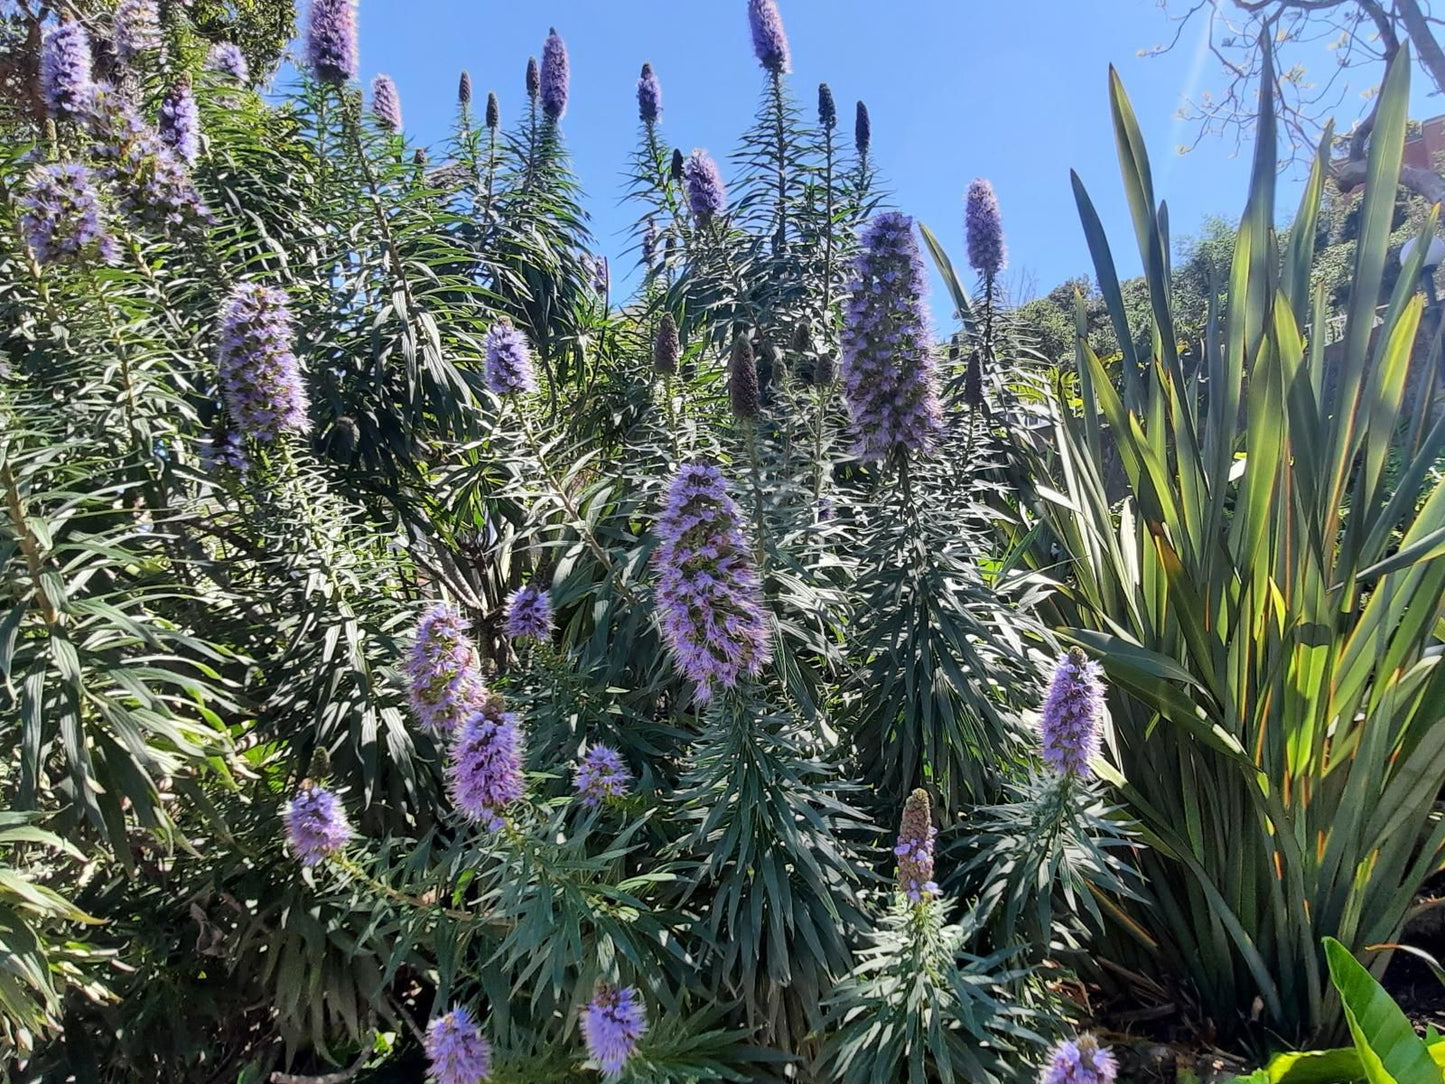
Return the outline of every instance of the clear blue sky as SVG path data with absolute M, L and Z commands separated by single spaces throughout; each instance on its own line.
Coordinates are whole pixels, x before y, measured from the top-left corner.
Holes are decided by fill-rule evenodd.
M 1208 214 L 1236 217 L 1244 201 L 1248 151 L 1236 158 L 1233 145 L 1211 139 L 1184 158 L 1174 148 L 1193 134 L 1175 117 L 1183 95 L 1219 84 L 1216 64 L 1201 52 L 1194 27 L 1173 53 L 1145 59 L 1138 52 L 1169 37 L 1173 28 L 1154 0 L 873 0 L 779 0 L 793 52 L 792 90 L 811 112 L 819 80 L 833 87 L 850 141 L 853 100 L 865 99 L 873 117 L 874 155 L 898 207 L 930 225 L 962 264 L 962 194 L 973 176 L 989 177 L 999 193 L 1009 249 L 1011 294 L 1024 297 L 1091 269 L 1069 187 L 1070 167 L 1081 173 L 1109 230 L 1123 275 L 1138 270 L 1118 173 L 1106 89 L 1107 65 L 1118 65 L 1149 143 L 1158 193 L 1169 201 L 1175 236 L 1195 231 Z M 651 60 L 663 84 L 663 137 L 686 150 L 703 145 L 722 162 L 750 121 L 765 79 L 751 52 L 743 0 L 360 0 L 362 78 L 386 71 L 400 87 L 408 135 L 421 144 L 441 141 L 453 120 L 458 72 L 470 69 L 480 104 L 489 88 L 499 92 L 505 125 L 515 121 L 524 104 L 523 69 L 554 24 L 568 43 L 572 67 L 571 104 L 562 126 L 585 189 L 599 248 L 617 263 L 634 210 L 619 203 L 624 171 L 636 138 L 635 84 L 641 62 Z M 1292 212 L 1298 184 L 1281 186 L 1281 218 Z M 935 287 L 934 310 L 941 317 L 948 310 Z

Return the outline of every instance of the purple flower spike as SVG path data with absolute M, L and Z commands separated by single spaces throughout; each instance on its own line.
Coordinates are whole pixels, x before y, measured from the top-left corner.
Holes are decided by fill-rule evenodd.
M 322 787 L 304 782 L 302 788 L 284 811 L 284 825 L 292 849 L 305 866 L 312 866 L 343 849 L 350 840 L 352 833 L 344 808 L 334 794 Z
M 1117 1064 L 1113 1055 L 1107 1048 L 1102 1047 L 1094 1036 L 1086 1033 L 1075 1040 L 1063 1041 L 1055 1045 L 1046 1064 L 1039 1075 L 1039 1084 L 1113 1084 L 1117 1075 Z
M 871 146 L 871 119 L 865 103 L 860 100 L 856 103 L 855 122 L 855 149 L 860 160 L 866 160 Z
M 787 38 L 776 0 L 748 0 L 748 15 L 754 51 L 761 66 L 773 75 L 780 75 L 790 71 L 790 52 Z
M 470 105 L 473 95 L 473 88 L 471 78 L 468 71 L 464 70 L 460 73 L 458 85 L 458 103 L 463 106 Z
M 924 299 L 925 273 L 911 218 L 894 211 L 877 215 L 862 234 L 862 252 L 856 260 L 842 335 L 844 388 L 858 437 L 854 451 L 862 460 L 882 461 L 898 450 L 915 453 L 928 452 L 941 426 L 941 411 L 936 391 L 932 345 Z
M 372 113 L 380 126 L 391 133 L 400 132 L 403 126 L 400 96 L 393 80 L 385 74 L 378 74 L 374 79 L 372 85 Z
M 994 278 L 1005 265 L 1006 256 L 1000 210 L 996 195 L 990 182 L 980 178 L 973 181 L 967 190 L 965 220 L 968 255 L 971 266 L 989 278 Z
M 837 111 L 833 93 L 827 83 L 820 83 L 818 90 L 818 111 L 819 123 L 822 128 L 831 131 L 837 125 Z
M 244 53 L 238 45 L 228 42 L 221 42 L 212 45 L 208 54 L 207 67 L 216 72 L 227 76 L 236 82 L 242 84 L 249 82 L 249 66 Z
M 925 789 L 914 789 L 905 803 L 897 845 L 894 850 L 897 861 L 897 877 L 900 888 L 910 901 L 917 904 L 937 894 L 939 890 L 933 879 L 934 867 L 934 842 L 938 830 L 932 825 L 930 799 Z
M 137 227 L 169 235 L 178 230 L 213 221 L 176 152 L 162 140 L 159 134 L 142 120 L 131 105 L 111 89 L 97 87 L 93 93 L 91 119 L 95 141 L 91 151 L 100 164 L 100 175 L 120 189 L 118 207 Z
M 307 38 L 307 62 L 314 77 L 320 82 L 339 86 L 347 83 L 356 76 L 359 60 L 356 8 L 356 0 L 311 0 Z
M 637 86 L 637 98 L 640 121 L 646 125 L 654 125 L 658 120 L 662 111 L 660 83 L 650 63 L 643 63 Z
M 489 1042 L 482 1035 L 465 1006 L 456 1006 L 449 1012 L 432 1020 L 427 1026 L 425 1044 L 430 1074 L 437 1084 L 478 1084 L 488 1078 L 491 1071 L 492 1051 Z
M 92 57 L 89 35 L 78 22 L 63 22 L 45 35 L 40 65 L 40 77 L 43 95 L 50 114 L 56 121 L 87 119 L 93 86 L 91 73 Z
M 414 640 L 403 661 L 402 668 L 407 678 L 410 703 L 419 722 L 433 733 L 451 733 L 480 707 L 487 694 L 481 675 L 479 656 L 469 637 L 467 624 L 459 612 L 444 603 L 438 603 L 430 608 L 418 622 Z
M 105 213 L 89 169 L 79 163 L 61 162 L 38 166 L 31 170 L 19 200 L 21 227 L 37 261 L 43 266 L 113 261 L 116 254 L 116 242 L 107 225 Z
M 529 584 L 514 591 L 508 600 L 505 623 L 507 635 L 513 639 L 532 639 L 544 641 L 550 638 L 553 625 L 553 613 L 550 595 L 545 590 Z
M 504 319 L 493 326 L 485 338 L 486 360 L 486 379 L 488 386 L 495 394 L 503 396 L 516 393 L 528 393 L 536 390 L 537 385 L 530 347 L 524 334 Z
M 660 573 L 656 596 L 663 634 L 678 669 L 697 685 L 698 699 L 707 699 L 717 687 L 732 689 L 744 674 L 756 676 L 771 657 L 771 637 L 760 584 L 742 528 L 740 512 L 728 493 L 723 475 L 715 466 L 692 463 L 683 465 L 671 483 L 665 507 L 656 527 L 661 543 L 655 557 Z
M 565 43 L 554 28 L 549 30 L 549 34 L 544 44 L 540 75 L 540 97 L 544 113 L 552 121 L 559 121 L 566 111 L 570 80 L 570 66 Z
M 1041 714 L 1041 737 L 1045 761 L 1060 774 L 1087 779 L 1093 774 L 1090 762 L 1098 753 L 1104 709 L 1104 688 L 1099 664 L 1089 659 L 1082 649 L 1074 646 L 1059 660 Z
M 222 310 L 217 355 L 219 382 L 223 400 L 240 434 L 265 444 L 280 439 L 285 433 L 309 433 L 308 401 L 293 348 L 292 318 L 282 291 L 247 281 L 234 287 Z
M 158 133 L 163 141 L 188 165 L 194 164 L 200 154 L 200 119 L 196 101 L 188 84 L 182 82 L 175 85 L 162 101 L 158 119 Z
M 727 209 L 727 191 L 716 163 L 704 149 L 695 149 L 688 158 L 683 168 L 683 177 L 689 206 L 699 226 L 706 226 Z
M 494 131 L 500 126 L 500 110 L 498 98 L 494 92 L 489 92 L 485 112 L 485 123 L 487 128 Z
M 116 56 L 122 63 L 130 63 L 139 56 L 159 50 L 162 44 L 162 39 L 156 0 L 123 0 L 117 7 L 113 18 L 112 41 Z
M 574 767 L 574 787 L 581 803 L 591 809 L 602 803 L 622 797 L 627 793 L 631 780 L 630 774 L 620 754 L 609 746 L 593 744 Z
M 681 354 L 681 346 L 676 321 L 670 312 L 665 312 L 660 319 L 654 342 L 654 371 L 662 375 L 676 375 Z
M 505 808 L 522 797 L 524 790 L 523 765 L 524 741 L 516 715 L 505 711 L 501 697 L 492 694 L 457 730 L 453 740 L 447 772 L 450 792 L 454 806 L 469 819 L 494 832 L 503 828 Z
M 602 983 L 598 988 L 593 1000 L 582 1010 L 580 1023 L 589 1056 L 596 1061 L 607 1079 L 619 1077 L 647 1028 L 644 1005 L 636 988 L 631 986 L 619 988 Z

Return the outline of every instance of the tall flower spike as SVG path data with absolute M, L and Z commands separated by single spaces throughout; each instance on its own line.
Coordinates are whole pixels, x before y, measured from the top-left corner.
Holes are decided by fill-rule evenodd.
M 410 704 L 419 722 L 433 733 L 451 733 L 480 707 L 486 695 L 481 673 L 479 656 L 468 635 L 467 623 L 459 612 L 442 602 L 430 607 L 418 623 L 412 644 L 401 664 L 407 680 Z
M 663 635 L 679 670 L 697 685 L 698 699 L 707 699 L 717 688 L 732 689 L 744 674 L 757 676 L 772 655 L 769 622 L 763 607 L 762 591 L 742 527 L 740 512 L 728 493 L 724 477 L 716 466 L 698 463 L 683 464 L 670 485 L 665 507 L 656 527 L 661 542 L 655 557 L 660 573 L 656 596 Z
M 1104 691 L 1101 666 L 1087 657 L 1082 648 L 1072 647 L 1058 662 L 1041 715 L 1041 735 L 1044 759 L 1054 769 L 1063 775 L 1089 779 L 1093 774 L 1090 762 L 1098 754 L 1104 709 Z
M 900 889 L 911 902 L 918 903 L 937 894 L 939 886 L 933 881 L 934 867 L 934 842 L 938 830 L 932 825 L 930 800 L 926 790 L 919 788 L 913 791 L 905 802 L 897 844 L 894 851 L 897 861 L 897 877 Z
M 112 261 L 116 255 L 116 242 L 106 222 L 105 212 L 89 169 L 80 163 L 60 162 L 36 166 L 28 174 L 19 201 L 21 228 L 38 261 L 42 266 Z
M 830 131 L 836 127 L 837 121 L 837 111 L 833 93 L 827 83 L 820 83 L 818 90 L 818 113 L 820 127 Z
M 818 357 L 814 369 L 814 384 L 819 387 L 825 387 L 833 383 L 837 375 L 837 364 L 835 354 L 831 351 L 827 351 Z
M 112 42 L 116 56 L 122 63 L 128 63 L 145 54 L 159 50 L 163 44 L 156 0 L 122 0 L 115 10 L 112 27 Z
M 447 771 L 450 794 L 455 807 L 469 819 L 492 831 L 498 831 L 504 824 L 504 811 L 524 794 L 523 761 L 524 741 L 516 715 L 505 710 L 502 699 L 494 694 L 486 697 L 478 710 L 462 723 L 454 735 Z
M 234 287 L 222 310 L 217 354 L 219 382 L 223 400 L 239 433 L 261 443 L 273 442 L 286 433 L 309 432 L 308 402 L 293 347 L 292 319 L 283 292 L 257 283 L 245 282 Z
M 751 344 L 746 334 L 740 334 L 735 340 L 730 360 L 728 385 L 730 401 L 734 415 L 740 419 L 750 420 L 760 415 L 761 407 L 758 369 Z
M 90 37 L 79 22 L 63 22 L 45 35 L 40 65 L 40 77 L 43 95 L 51 117 L 57 120 L 84 120 L 88 113 L 93 85 L 91 69 L 92 59 Z
M 380 126 L 389 132 L 398 133 L 403 128 L 401 102 L 400 97 L 394 82 L 388 75 L 378 74 L 372 81 L 372 113 Z
M 918 454 L 929 450 L 941 425 L 941 411 L 936 390 L 931 336 L 924 302 L 925 272 L 910 218 L 894 211 L 876 215 L 861 237 L 862 251 L 855 263 L 842 338 L 844 388 L 857 433 L 855 454 L 867 461 L 883 461 L 897 449 Z
M 208 53 L 207 68 L 227 76 L 239 83 L 244 84 L 249 81 L 249 67 L 244 53 L 238 45 L 228 42 L 220 42 L 212 45 Z
M 197 104 L 188 82 L 183 81 L 176 84 L 166 96 L 160 105 L 158 119 L 158 133 L 163 141 L 188 165 L 194 164 L 200 154 L 200 118 Z
M 464 70 L 460 74 L 458 86 L 458 102 L 462 105 L 468 105 L 472 102 L 473 91 L 471 78 L 468 71 Z
M 694 150 L 687 160 L 683 170 L 688 204 L 699 226 L 707 226 L 727 209 L 727 191 L 716 163 L 706 151 L 700 148 Z
M 323 787 L 304 782 L 302 788 L 287 806 L 283 816 L 285 828 L 292 850 L 305 866 L 312 866 L 343 849 L 350 840 L 352 833 L 344 808 L 335 795 Z
M 536 57 L 529 57 L 526 70 L 526 88 L 529 99 L 535 103 L 540 93 L 541 83 L 540 69 Z
M 91 97 L 91 121 L 95 142 L 91 148 L 102 176 L 121 190 L 117 201 L 120 210 L 138 227 L 168 235 L 177 229 L 208 223 L 213 220 L 176 152 L 137 114 L 133 106 L 111 88 L 96 88 Z
M 965 220 L 968 255 L 971 266 L 989 278 L 995 277 L 1004 266 L 1006 257 L 999 204 L 993 187 L 987 179 L 974 179 L 967 190 Z
M 748 0 L 748 15 L 754 51 L 761 66 L 773 75 L 780 75 L 790 71 L 790 54 L 788 41 L 776 0 Z
M 485 339 L 486 359 L 486 380 L 489 388 L 497 395 L 533 392 L 537 387 L 530 347 L 523 333 L 504 319 L 490 329 Z
M 492 1052 L 490 1044 L 480 1031 L 466 1006 L 455 1006 L 447 1013 L 432 1020 L 427 1026 L 424 1045 L 429 1065 L 429 1074 L 437 1084 L 478 1084 L 488 1078 L 491 1072 Z
M 495 92 L 489 92 L 486 108 L 485 121 L 486 127 L 494 131 L 500 126 L 500 111 L 499 102 Z
M 625 795 L 632 779 L 626 765 L 617 751 L 606 745 L 596 744 L 591 746 L 574 767 L 574 789 L 583 805 L 593 808 L 604 802 L 619 798 Z
M 549 592 L 532 584 L 515 590 L 509 598 L 506 611 L 505 626 L 507 634 L 511 639 L 532 639 L 543 641 L 550 638 L 553 630 L 553 611 Z
M 1048 1061 L 1040 1072 L 1038 1084 L 1113 1084 L 1117 1075 L 1117 1064 L 1113 1055 L 1107 1048 L 1102 1047 L 1092 1034 L 1084 1034 L 1073 1040 L 1061 1041 L 1053 1047 Z
M 645 62 L 642 66 L 640 77 L 637 84 L 637 98 L 640 121 L 646 125 L 653 125 L 658 121 L 662 109 L 660 84 L 651 64 Z
M 865 103 L 861 100 L 856 103 L 855 120 L 855 149 L 860 160 L 866 160 L 871 146 L 871 122 L 869 113 Z
M 669 171 L 671 179 L 674 183 L 683 183 L 685 172 L 685 159 L 682 151 L 678 148 L 674 148 L 670 164 Z
M 681 346 L 676 321 L 670 312 L 664 312 L 659 322 L 654 343 L 653 359 L 655 372 L 661 375 L 672 375 L 677 372 L 681 351 Z
M 606 1078 L 615 1079 L 620 1075 L 647 1028 L 644 1006 L 637 988 L 629 986 L 619 988 L 601 983 L 592 1001 L 582 1009 L 580 1024 L 589 1056 L 597 1062 Z
M 540 96 L 544 114 L 554 122 L 560 120 L 566 111 L 570 82 L 570 64 L 565 44 L 555 28 L 551 28 L 543 48 L 540 77 Z
M 307 38 L 307 62 L 313 75 L 318 81 L 333 85 L 343 85 L 355 77 L 358 69 L 359 55 L 357 33 L 356 0 L 311 0 Z

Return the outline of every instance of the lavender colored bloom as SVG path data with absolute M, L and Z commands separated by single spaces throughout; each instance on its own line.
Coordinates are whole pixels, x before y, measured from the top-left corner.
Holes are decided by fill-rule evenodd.
M 820 127 L 830 131 L 836 127 L 837 121 L 837 111 L 833 93 L 827 83 L 820 83 L 818 90 L 818 113 Z
M 909 452 L 927 452 L 941 426 L 941 412 L 936 391 L 932 345 L 924 299 L 925 273 L 911 218 L 894 211 L 877 215 L 862 234 L 862 252 L 856 260 L 842 337 L 844 389 L 858 436 L 854 453 L 864 460 L 883 461 L 897 449 Z
M 608 261 L 605 256 L 590 257 L 586 264 L 591 287 L 600 295 L 606 295 L 610 287 L 610 269 Z
M 466 1006 L 456 1006 L 449 1012 L 432 1020 L 427 1026 L 425 1044 L 430 1074 L 437 1084 L 478 1084 L 491 1074 L 492 1047 L 474 1022 Z
M 589 1056 L 597 1062 L 606 1077 L 614 1079 L 619 1076 L 647 1028 L 644 1005 L 636 988 L 631 986 L 618 988 L 601 983 L 592 1001 L 581 1012 L 580 1024 Z
M 356 0 L 311 0 L 307 38 L 307 63 L 314 77 L 320 82 L 340 86 L 355 78 L 359 62 L 359 51 L 357 33 Z
M 79 22 L 63 22 L 45 35 L 40 64 L 40 77 L 43 95 L 50 114 L 56 120 L 85 120 L 88 115 L 93 86 L 91 69 L 92 57 L 89 35 Z
M 94 261 L 109 262 L 116 256 L 116 242 L 107 225 L 105 213 L 89 169 L 80 163 L 61 162 L 37 166 L 30 171 L 19 199 L 20 225 L 37 261 L 44 266 L 64 263 L 83 264 Z
M 462 105 L 468 105 L 472 102 L 473 92 L 472 82 L 468 71 L 463 70 L 460 75 L 458 86 L 458 102 Z
M 91 117 L 96 141 L 91 150 L 100 165 L 101 175 L 120 189 L 118 207 L 136 226 L 168 235 L 177 230 L 213 221 L 176 152 L 138 115 L 132 106 L 112 90 L 98 88 L 92 96 L 93 112 Z
M 1066 1040 L 1055 1045 L 1050 1054 L 1049 1060 L 1040 1072 L 1038 1084 L 1113 1084 L 1117 1075 L 1117 1064 L 1113 1055 L 1107 1048 L 1102 1047 L 1093 1035 L 1085 1034 L 1074 1040 Z
M 775 76 L 790 71 L 790 49 L 776 0 L 748 0 L 748 15 L 754 51 L 761 66 Z
M 494 131 L 500 126 L 500 113 L 499 102 L 494 92 L 489 92 L 486 108 L 485 121 L 486 127 Z
M 581 802 L 590 809 L 604 802 L 625 796 L 631 781 L 630 774 L 619 753 L 609 746 L 599 744 L 591 746 L 574 767 L 574 787 Z
M 238 471 L 244 473 L 249 465 L 244 446 L 240 436 L 232 430 L 222 429 L 214 432 L 201 443 L 200 458 L 203 469 L 211 471 L 222 469 Z
M 855 122 L 855 149 L 860 160 L 866 161 L 871 144 L 871 122 L 869 113 L 865 103 L 860 100 L 856 103 Z
M 344 808 L 333 793 L 320 786 L 306 782 L 287 806 L 283 817 L 286 832 L 292 849 L 305 866 L 312 866 L 345 847 L 352 833 Z
M 681 346 L 676 321 L 670 312 L 664 312 L 659 322 L 654 343 L 653 359 L 655 372 L 662 375 L 671 375 L 677 372 L 681 351 Z
M 525 78 L 527 94 L 530 100 L 535 103 L 540 93 L 541 85 L 540 68 L 536 57 L 529 57 L 527 65 Z
M 430 608 L 418 622 L 413 642 L 401 665 L 407 678 L 410 703 L 419 723 L 434 733 L 451 733 L 480 707 L 486 695 L 481 673 L 479 655 L 468 636 L 468 626 L 462 615 L 444 602 Z
M 1058 662 L 1041 715 L 1041 734 L 1044 760 L 1061 774 L 1087 779 L 1093 775 L 1090 761 L 1098 754 L 1104 707 L 1104 688 L 1099 664 L 1089 659 L 1081 648 L 1072 647 Z
M 663 635 L 681 673 L 697 684 L 698 699 L 707 699 L 717 687 L 732 689 L 744 674 L 758 675 L 771 656 L 771 640 L 759 582 L 742 528 L 740 512 L 728 493 L 725 480 L 718 467 L 700 463 L 683 464 L 670 485 L 665 507 L 656 527 L 661 542 L 655 558 L 661 573 L 656 595 Z
M 911 902 L 918 903 L 937 894 L 939 886 L 933 881 L 934 863 L 934 842 L 938 830 L 932 825 L 930 800 L 926 790 L 919 788 L 913 791 L 905 803 L 897 844 L 893 850 L 897 860 L 897 878 L 900 888 Z
M 755 419 L 761 413 L 761 405 L 758 368 L 750 341 L 744 333 L 735 340 L 730 360 L 728 379 L 728 386 L 730 401 L 734 415 L 743 420 Z
M 265 444 L 279 439 L 285 434 L 310 432 L 309 404 L 293 348 L 292 320 L 283 291 L 252 282 L 243 282 L 234 287 L 222 310 L 217 353 L 218 375 L 223 401 L 238 430 L 251 439 Z
M 523 333 L 503 319 L 492 326 L 485 339 L 486 357 L 486 380 L 489 388 L 498 395 L 533 392 L 537 386 L 530 348 Z
M 683 172 L 688 204 L 699 226 L 706 226 L 727 209 L 727 191 L 716 163 L 704 149 L 695 149 L 686 161 Z
M 163 142 L 173 150 L 187 165 L 194 164 L 200 154 L 200 119 L 196 101 L 188 84 L 183 82 L 176 84 L 161 103 L 158 120 L 158 133 Z
M 161 49 L 162 41 L 158 9 L 155 0 L 122 0 L 114 14 L 112 28 L 112 41 L 116 56 L 123 63 L 129 63 L 137 57 Z
M 504 825 L 504 810 L 524 794 L 524 781 L 522 771 L 524 740 L 515 714 L 505 711 L 500 696 L 488 695 L 477 710 L 463 722 L 454 735 L 447 772 L 452 801 L 458 810 L 490 831 L 497 831 Z
M 515 590 L 508 600 L 505 623 L 507 635 L 513 639 L 533 639 L 541 641 L 550 638 L 553 625 L 553 611 L 549 592 L 531 584 Z
M 554 122 L 561 119 L 566 110 L 570 79 L 570 66 L 565 43 L 553 27 L 545 42 L 542 56 L 540 78 L 540 97 L 545 115 Z
M 238 45 L 228 42 L 220 42 L 212 45 L 208 53 L 207 67 L 214 71 L 227 76 L 239 83 L 244 84 L 249 81 L 249 66 L 244 53 Z
M 400 132 L 403 126 L 400 96 L 394 82 L 390 77 L 384 74 L 377 74 L 372 83 L 372 113 L 381 127 L 392 133 Z
M 650 63 L 643 63 L 641 73 L 637 85 L 637 98 L 640 121 L 646 125 L 653 125 L 658 121 L 662 109 L 660 83 Z
M 985 179 L 974 179 L 967 190 L 965 220 L 968 255 L 971 266 L 989 278 L 995 277 L 1004 266 L 1006 257 L 999 204 L 991 183 Z

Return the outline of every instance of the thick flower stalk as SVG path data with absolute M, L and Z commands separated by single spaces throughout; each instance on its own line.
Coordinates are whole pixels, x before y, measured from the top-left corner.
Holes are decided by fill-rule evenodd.
M 535 103 L 540 95 L 541 85 L 540 65 L 535 57 L 529 57 L 526 69 L 525 80 L 526 89 L 529 100 Z
M 410 704 L 419 722 L 433 733 L 451 733 L 479 709 L 486 696 L 478 654 L 469 637 L 467 624 L 461 614 L 444 602 L 430 608 L 418 622 L 413 641 L 401 665 L 407 679 Z
M 1074 1040 L 1062 1041 L 1053 1047 L 1048 1061 L 1039 1074 L 1039 1084 L 1113 1084 L 1117 1075 L 1117 1064 L 1113 1055 L 1107 1048 L 1102 1047 L 1093 1035 L 1085 1034 Z
M 355 0 L 311 0 L 306 41 L 306 60 L 312 75 L 320 82 L 338 86 L 346 84 L 356 76 L 359 63 L 356 4 Z
M 506 609 L 505 624 L 507 635 L 513 639 L 530 639 L 544 641 L 550 638 L 553 630 L 553 611 L 550 595 L 545 589 L 529 584 L 514 591 L 509 598 Z
M 681 354 L 681 347 L 677 324 L 671 312 L 664 312 L 660 320 L 654 341 L 653 358 L 654 371 L 660 375 L 669 376 L 676 374 Z
M 966 198 L 965 223 L 968 255 L 971 266 L 991 280 L 995 278 L 1005 265 L 1006 255 L 999 203 L 991 183 L 987 179 L 977 178 L 969 185 Z
M 222 309 L 217 352 L 218 375 L 222 398 L 238 432 L 256 442 L 271 443 L 288 433 L 304 434 L 310 430 L 309 405 L 293 346 L 292 320 L 283 291 L 246 281 L 234 287 Z
M 43 96 L 50 114 L 56 120 L 84 120 L 88 116 L 93 88 L 91 42 L 85 28 L 77 22 L 63 22 L 45 34 L 40 64 L 40 79 Z
M 738 336 L 734 343 L 729 365 L 728 384 L 730 402 L 734 415 L 741 420 L 747 421 L 757 418 L 761 411 L 761 401 L 757 363 L 749 338 L 745 334 Z
M 138 115 L 133 107 L 114 91 L 97 89 L 92 97 L 95 144 L 91 147 L 103 177 L 119 189 L 118 203 L 120 211 L 138 227 L 169 235 L 178 230 L 213 221 L 178 154 Z
M 1088 779 L 1094 774 L 1090 762 L 1098 755 L 1105 700 L 1101 666 L 1087 657 L 1082 648 L 1072 647 L 1059 660 L 1042 710 L 1040 726 L 1044 759 L 1053 769 L 1066 776 Z
M 116 241 L 107 225 L 105 211 L 89 169 L 79 163 L 61 162 L 34 167 L 28 174 L 19 200 L 20 226 L 39 264 L 43 266 L 62 264 L 82 265 L 95 262 L 111 262 L 117 254 Z
M 489 92 L 485 114 L 485 124 L 488 129 L 495 132 L 500 124 L 500 111 L 499 102 L 495 92 Z
M 394 133 L 400 132 L 403 126 L 400 95 L 393 81 L 389 75 L 379 74 L 372 81 L 372 114 L 380 126 L 387 131 Z
M 700 148 L 694 150 L 683 167 L 683 177 L 689 206 L 699 226 L 707 226 L 727 209 L 727 191 L 716 163 L 706 151 Z
M 856 154 L 861 161 L 866 161 L 871 145 L 871 121 L 869 112 L 865 103 L 860 100 L 856 104 L 854 137 Z
M 335 795 L 323 787 L 306 782 L 284 811 L 284 825 L 291 848 L 305 866 L 312 866 L 343 849 L 350 840 L 352 833 L 344 808 Z
M 227 76 L 240 84 L 249 82 L 249 66 L 244 53 L 238 45 L 228 42 L 219 42 L 211 46 L 207 59 L 207 67 L 211 70 Z
M 447 1013 L 432 1020 L 426 1028 L 425 1045 L 430 1077 L 438 1084 L 476 1084 L 487 1079 L 491 1072 L 492 1051 L 490 1044 L 482 1034 L 465 1006 L 456 1006 Z
M 524 790 L 523 764 L 524 742 L 517 716 L 504 710 L 503 699 L 493 694 L 486 697 L 478 710 L 462 723 L 453 738 L 447 770 L 449 792 L 455 807 L 469 819 L 493 832 L 503 828 L 506 808 L 522 797 Z
M 612 1079 L 620 1075 L 647 1029 L 644 1005 L 636 988 L 629 986 L 620 988 L 601 983 L 591 1002 L 582 1009 L 580 1022 L 585 1044 L 590 1057 L 596 1061 L 607 1078 Z
M 458 85 L 458 103 L 463 106 L 468 106 L 472 103 L 473 91 L 472 81 L 468 71 L 463 70 L 460 75 Z
M 936 389 L 931 337 L 924 300 L 925 272 L 910 218 L 894 211 L 877 215 L 864 231 L 846 310 L 842 340 L 844 388 L 857 433 L 855 452 L 863 460 L 882 461 L 898 450 L 913 453 L 928 452 L 941 425 L 941 412 Z
M 162 39 L 157 0 L 122 0 L 115 10 L 112 27 L 112 43 L 117 59 L 127 64 L 148 53 L 158 51 L 162 45 Z
M 574 767 L 574 788 L 581 803 L 592 809 L 603 803 L 625 796 L 630 786 L 631 776 L 620 754 L 614 749 L 605 745 L 597 744 L 591 746 Z
M 772 75 L 780 75 L 790 71 L 790 48 L 776 0 L 748 0 L 748 16 L 754 52 L 759 64 Z
M 503 396 L 518 393 L 529 393 L 536 390 L 537 384 L 530 346 L 524 334 L 504 318 L 490 329 L 485 339 L 486 362 L 485 375 L 489 389 L 498 395 Z
M 640 120 L 645 125 L 654 125 L 659 120 L 662 109 L 662 99 L 660 83 L 650 63 L 643 63 L 637 86 L 637 100 Z
M 663 635 L 679 670 L 697 685 L 698 698 L 707 699 L 717 688 L 733 689 L 744 674 L 756 676 L 771 658 L 771 642 L 759 579 L 753 567 L 738 508 L 729 495 L 722 472 L 715 466 L 693 462 L 682 467 L 672 481 L 657 530 L 661 542 L 655 559 L 661 572 L 656 595 Z
M 898 839 L 894 851 L 897 861 L 897 878 L 900 889 L 912 903 L 920 903 L 938 893 L 938 887 L 934 880 L 934 846 L 937 830 L 932 824 L 930 799 L 926 790 L 919 788 L 913 791 L 905 802 Z
M 570 64 L 565 44 L 555 28 L 551 28 L 543 48 L 540 76 L 540 99 L 545 116 L 554 122 L 560 120 L 566 111 L 570 82 Z
M 194 164 L 200 153 L 200 118 L 196 101 L 188 82 L 179 82 L 167 93 L 160 106 L 158 120 L 158 133 L 164 143 L 172 149 L 178 157 L 188 165 Z
M 820 127 L 830 131 L 836 127 L 837 121 L 837 110 L 835 100 L 830 87 L 827 83 L 820 83 L 818 90 L 818 115 Z

